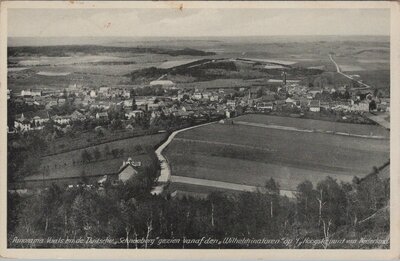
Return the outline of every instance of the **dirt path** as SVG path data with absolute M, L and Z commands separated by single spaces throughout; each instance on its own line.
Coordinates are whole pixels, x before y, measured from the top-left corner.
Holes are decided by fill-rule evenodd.
M 357 80 L 350 76 L 346 74 L 341 71 L 340 67 L 333 58 L 331 54 L 329 54 L 329 57 L 330 59 L 334 64 L 336 68 L 337 73 L 338 73 L 347 78 L 357 82 L 359 84 L 363 86 L 368 89 L 373 87 L 371 87 L 371 86 L 364 83 L 360 80 Z M 362 88 L 354 88 L 357 89 L 364 89 Z
M 390 130 L 390 122 L 388 122 L 385 118 L 389 116 L 389 114 L 387 113 L 375 115 L 370 113 L 367 116 L 369 119 L 377 123 L 383 127 L 389 130 Z

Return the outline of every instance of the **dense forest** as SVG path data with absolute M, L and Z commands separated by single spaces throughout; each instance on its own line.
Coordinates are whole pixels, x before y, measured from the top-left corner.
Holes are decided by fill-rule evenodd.
M 256 193 L 212 193 L 206 198 L 155 196 L 150 194 L 154 178 L 154 170 L 147 170 L 126 184 L 122 184 L 117 187 L 107 186 L 101 189 L 84 187 L 68 189 L 61 188 L 55 185 L 36 194 L 21 197 L 16 194 L 8 194 L 8 245 L 12 248 L 34 247 L 43 248 L 207 248 L 374 248 L 388 248 L 390 244 L 385 244 L 389 238 L 389 180 L 382 180 L 376 172 L 361 180 L 355 177 L 352 183 L 340 183 L 329 177 L 314 186 L 311 182 L 305 181 L 298 185 L 296 198 L 280 197 L 278 183 L 271 179 L 265 184 L 265 189 Z M 27 242 L 20 239 L 43 239 L 43 241 Z M 69 244 L 59 241 L 49 242 L 54 239 L 70 240 Z M 214 243 L 205 245 L 204 238 Z M 194 240 L 203 238 L 201 242 Z

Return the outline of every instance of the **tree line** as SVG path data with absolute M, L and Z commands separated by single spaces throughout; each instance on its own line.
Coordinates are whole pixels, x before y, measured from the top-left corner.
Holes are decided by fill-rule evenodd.
M 332 239 L 389 238 L 389 179 L 382 180 L 376 172 L 362 180 L 356 178 L 350 183 L 339 182 L 329 177 L 315 185 L 309 181 L 305 181 L 298 185 L 295 199 L 280 195 L 279 183 L 272 179 L 267 181 L 263 190 L 255 193 L 231 193 L 213 192 L 205 198 L 160 196 L 151 195 L 150 192 L 156 175 L 154 169 L 147 169 L 127 183 L 116 186 L 105 186 L 102 190 L 84 188 L 64 189 L 55 185 L 34 195 L 21 197 L 14 194 L 8 196 L 8 231 L 9 247 L 42 247 L 46 248 L 59 247 L 81 248 L 86 247 L 109 248 L 199 248 L 197 244 L 184 244 L 182 240 L 177 244 L 156 246 L 145 243 L 130 243 L 129 239 L 169 238 L 180 239 L 209 237 L 222 240 L 226 237 L 278 239 L 282 238 L 303 239 L 307 238 L 318 239 L 314 244 L 301 244 L 294 240 L 287 244 L 280 243 L 268 245 L 262 244 L 240 245 L 233 243 L 206 246 L 213 248 L 370 248 L 390 247 L 388 245 L 373 244 L 351 245 L 344 243 L 332 244 Z M 12 243 L 12 239 L 16 236 L 20 238 L 46 238 L 50 237 L 75 238 L 103 238 L 128 239 L 116 244 L 103 243 L 92 246 L 77 244 L 46 244 L 28 245 Z

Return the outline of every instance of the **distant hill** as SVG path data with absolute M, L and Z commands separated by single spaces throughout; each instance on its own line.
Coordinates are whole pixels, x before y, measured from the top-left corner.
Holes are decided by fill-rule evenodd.
M 354 53 L 354 55 L 365 54 L 377 53 L 378 54 L 388 54 L 390 53 L 390 49 L 386 49 L 386 48 L 384 49 L 369 49 L 361 50 L 357 52 Z
M 152 47 L 148 48 L 144 47 L 124 47 L 112 46 L 90 45 L 59 45 L 55 46 L 30 46 L 8 47 L 8 56 L 38 56 L 61 57 L 69 56 L 75 53 L 81 53 L 89 55 L 97 55 L 107 53 L 119 52 L 134 53 L 143 53 L 164 54 L 172 56 L 178 56 L 182 55 L 191 56 L 206 56 L 215 55 L 215 52 L 207 52 L 191 48 L 177 49 L 162 48 Z

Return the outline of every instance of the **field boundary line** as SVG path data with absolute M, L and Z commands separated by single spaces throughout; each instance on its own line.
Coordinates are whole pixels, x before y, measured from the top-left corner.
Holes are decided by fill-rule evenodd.
M 220 145 L 236 147 L 247 148 L 265 151 L 271 152 L 275 152 L 277 150 L 268 149 L 260 147 L 248 145 L 236 144 L 223 142 L 211 141 L 201 140 L 197 139 L 181 138 L 175 138 L 175 141 L 191 142 L 206 143 L 204 144 Z
M 276 125 L 271 125 L 259 123 L 255 123 L 243 121 L 234 121 L 235 124 L 250 126 L 257 127 L 282 130 L 299 132 L 310 133 L 318 133 L 335 135 L 353 137 L 363 138 L 374 139 L 384 139 L 389 140 L 389 138 L 383 136 L 371 135 L 353 134 L 341 132 L 327 131 L 322 130 L 318 129 L 301 129 L 293 127 L 284 126 Z
M 81 146 L 76 148 L 58 152 L 54 153 L 45 154 L 41 156 L 41 158 L 58 155 L 60 154 L 67 153 L 79 150 L 87 149 L 91 147 L 95 147 L 101 145 L 102 145 L 113 142 L 130 139 L 139 137 L 157 135 L 157 134 L 161 134 L 163 133 L 155 132 L 154 133 L 144 134 L 137 135 L 112 139 L 108 141 L 104 141 L 93 144 L 90 144 L 86 146 Z

